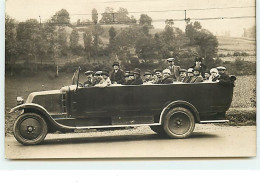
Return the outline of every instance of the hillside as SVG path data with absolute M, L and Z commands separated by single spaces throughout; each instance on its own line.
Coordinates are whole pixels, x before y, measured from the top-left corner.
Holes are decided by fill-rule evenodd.
M 245 52 L 251 55 L 255 55 L 256 51 L 256 43 L 255 39 L 250 38 L 238 37 L 233 37 L 217 36 L 217 38 L 219 42 L 219 49 L 218 53 L 221 54 L 225 54 L 225 55 L 229 53 L 232 54 L 235 52 Z
M 247 53 L 251 56 L 246 58 L 248 59 L 246 60 L 251 61 L 251 60 L 255 61 L 256 49 L 256 43 L 255 39 L 242 37 L 233 37 L 221 36 L 217 36 L 217 37 L 219 44 L 218 50 L 218 54 L 222 54 L 226 55 L 228 54 L 233 55 L 234 52 L 245 52 Z M 117 32 L 121 32 L 119 31 L 124 28 L 129 27 L 129 25 L 114 24 L 112 25 L 101 25 L 103 32 L 100 38 L 101 39 L 103 44 L 105 45 L 109 44 L 109 29 L 113 26 Z M 77 27 L 80 36 L 79 40 L 79 44 L 83 46 L 83 33 L 90 28 L 86 27 Z M 163 29 L 155 28 L 149 30 L 150 34 L 153 34 L 158 33 L 163 31 Z M 70 34 L 71 30 L 67 32 Z M 229 61 L 233 59 L 228 59 Z

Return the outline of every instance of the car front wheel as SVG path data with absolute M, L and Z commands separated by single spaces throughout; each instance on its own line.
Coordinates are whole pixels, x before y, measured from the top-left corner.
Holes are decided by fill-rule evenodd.
M 176 108 L 171 109 L 166 115 L 164 119 L 163 126 L 164 130 L 169 137 L 172 138 L 185 138 L 189 136 L 193 131 L 195 127 L 195 120 L 193 114 L 188 110 L 184 108 L 180 107 L 176 107 Z
M 40 115 L 33 113 L 25 113 L 21 115 L 16 119 L 13 132 L 14 132 L 14 135 L 17 141 L 24 145 L 35 145 L 41 143 L 47 135 L 48 129 L 46 121 Z

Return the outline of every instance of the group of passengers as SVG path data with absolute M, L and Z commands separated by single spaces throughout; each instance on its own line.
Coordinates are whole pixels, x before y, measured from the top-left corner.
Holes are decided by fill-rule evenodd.
M 155 69 L 153 72 L 147 71 L 143 73 L 144 79 L 141 78 L 141 70 L 137 68 L 133 71 L 127 71 L 123 72 L 120 68 L 119 62 L 114 62 L 112 66 L 113 70 L 109 78 L 109 72 L 105 70 L 93 72 L 94 71 L 86 71 L 85 74 L 87 79 L 84 83 L 84 87 L 94 86 L 99 87 L 104 87 L 112 85 L 110 84 L 133 85 L 138 85 L 161 84 L 184 83 L 214 82 L 225 83 L 230 83 L 230 78 L 225 72 L 226 68 L 222 66 L 217 67 L 210 70 L 207 70 L 206 66 L 202 62 L 203 58 L 197 56 L 195 59 L 194 65 L 187 70 L 186 69 L 182 69 L 178 66 L 174 64 L 175 58 L 168 58 L 167 60 L 169 67 L 163 70 Z

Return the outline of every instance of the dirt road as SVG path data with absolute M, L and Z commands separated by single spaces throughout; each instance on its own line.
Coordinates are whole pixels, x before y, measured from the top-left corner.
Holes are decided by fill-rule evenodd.
M 256 156 L 256 126 L 250 126 L 235 127 L 227 126 L 218 126 L 209 124 L 207 125 L 197 125 L 193 134 L 188 139 L 166 139 L 158 137 L 149 127 L 141 127 L 125 130 L 108 131 L 83 133 L 63 134 L 48 134 L 42 145 L 30 146 L 24 146 L 18 143 L 14 138 L 9 136 L 5 138 L 5 150 L 6 158 L 13 159 L 36 158 L 110 158 L 121 157 L 125 158 L 140 157 L 138 158 L 147 157 L 235 157 Z

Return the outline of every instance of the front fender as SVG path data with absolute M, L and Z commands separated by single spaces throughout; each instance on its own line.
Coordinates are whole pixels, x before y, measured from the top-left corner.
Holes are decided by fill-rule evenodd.
M 13 113 L 13 112 L 25 109 L 29 109 L 30 108 L 38 110 L 45 114 L 48 114 L 49 115 L 48 111 L 43 107 L 40 105 L 33 103 L 24 103 L 26 104 L 22 104 L 15 107 L 10 110 L 9 113 Z
M 176 101 L 172 102 L 165 106 L 165 107 L 162 111 L 160 117 L 160 124 L 162 124 L 164 116 L 166 115 L 169 110 L 175 107 L 182 107 L 186 108 L 192 112 L 196 121 L 199 122 L 200 122 L 200 118 L 199 113 L 195 106 L 194 106 L 190 103 L 186 101 L 178 100 L 180 101 Z
M 11 109 L 9 113 L 12 113 L 16 111 L 29 109 L 33 112 L 37 111 L 36 112 L 41 114 L 45 118 L 48 123 L 48 124 L 52 124 L 49 126 L 53 126 L 55 127 L 59 130 L 65 131 L 69 131 L 74 129 L 76 129 L 71 127 L 65 126 L 57 122 L 51 117 L 49 113 L 43 106 L 33 103 L 26 103 L 15 107 Z

